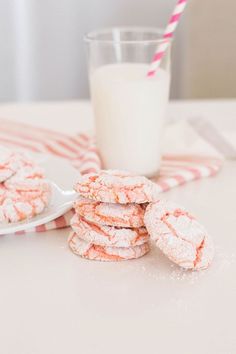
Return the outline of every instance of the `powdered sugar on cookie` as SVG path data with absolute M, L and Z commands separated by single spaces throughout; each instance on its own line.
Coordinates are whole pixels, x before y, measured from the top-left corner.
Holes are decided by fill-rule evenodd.
M 5 185 L 7 189 L 11 190 L 22 191 L 29 191 L 38 190 L 45 185 L 45 178 L 44 171 L 38 166 L 26 166 L 22 168 L 21 168 L 12 176 L 7 180 L 5 181 L 4 185 Z
M 133 204 L 124 204 L 104 203 L 82 198 L 75 202 L 74 207 L 77 213 L 87 220 L 100 225 L 104 225 L 122 227 L 135 228 L 144 226 L 144 221 L 143 219 L 146 206 L 145 203 L 141 205 L 132 203 Z
M 139 258 L 146 254 L 150 249 L 149 244 L 145 243 L 141 245 L 128 248 L 115 247 L 105 246 L 100 246 L 81 240 L 75 232 L 71 232 L 68 241 L 69 246 L 74 253 L 79 255 L 84 258 L 92 260 L 105 261 L 119 261 Z
M 97 173 L 91 173 L 81 177 L 75 188 L 78 193 L 83 197 L 98 201 L 109 203 L 118 203 L 122 204 L 133 203 L 141 204 L 158 200 L 159 191 L 156 184 L 155 184 L 143 176 L 136 176 L 124 171 L 103 170 Z
M 207 268 L 213 259 L 214 252 L 214 248 L 212 240 L 203 226 L 191 215 L 183 208 L 171 202 L 165 201 L 160 201 L 155 203 L 151 203 L 147 208 L 145 213 L 144 220 L 147 229 L 151 237 L 156 243 L 156 244 L 169 259 L 184 268 L 197 270 Z
M 2 147 L 0 147 L 0 182 L 4 182 L 6 180 L 14 174 L 17 168 L 17 166 L 14 159 L 14 154 L 10 151 L 9 150 Z
M 4 182 L 5 181 L 18 172 L 16 171 L 25 170 L 23 169 L 29 167 L 31 168 L 35 166 L 35 164 L 31 158 L 26 154 L 21 152 L 14 152 L 6 148 L 2 147 L 0 147 L 0 182 Z
M 91 242 L 97 245 L 117 247 L 129 247 L 143 244 L 149 241 L 149 236 L 147 232 L 146 228 L 120 228 L 112 226 L 104 225 L 100 225 L 94 224 L 75 214 L 72 219 L 71 222 L 72 229 L 75 231 L 80 238 L 88 242 Z
M 17 222 L 31 218 L 41 213 L 49 203 L 51 194 L 51 189 L 49 184 L 44 181 L 44 184 L 42 181 L 39 189 L 24 191 L 11 190 L 7 189 L 4 185 L 1 185 L 0 192 L 0 223 Z
M 6 175 L 6 167 L 5 169 L 5 177 L 8 176 L 0 184 L 0 223 L 17 222 L 34 217 L 42 212 L 49 203 L 51 192 L 51 188 L 49 183 L 45 178 L 43 170 L 37 166 L 35 162 L 26 154 L 17 152 L 11 152 L 7 150 L 4 150 L 6 155 L 1 155 L 0 161 L 3 161 L 3 156 L 5 156 L 4 159 L 8 156 L 8 166 L 10 166 Z M 0 176 L 3 180 L 3 172 L 1 175 L 3 165 L 0 164 Z

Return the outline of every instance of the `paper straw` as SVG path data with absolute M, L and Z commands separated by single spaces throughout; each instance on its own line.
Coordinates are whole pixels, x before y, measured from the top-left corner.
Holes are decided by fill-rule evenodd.
M 179 22 L 181 16 L 187 4 L 187 0 L 178 0 L 178 1 L 171 16 L 166 29 L 163 36 L 163 42 L 159 45 L 151 63 L 147 76 L 150 77 L 154 76 L 156 72 L 159 67 L 163 57 L 170 43 L 170 39 L 172 38 L 175 31 Z

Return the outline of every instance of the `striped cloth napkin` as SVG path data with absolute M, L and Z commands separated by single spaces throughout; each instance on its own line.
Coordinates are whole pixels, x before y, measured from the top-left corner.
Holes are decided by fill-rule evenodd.
M 91 136 L 84 134 L 80 134 L 72 136 L 57 132 L 4 119 L 0 119 L 0 144 L 12 148 L 19 148 L 30 152 L 39 153 L 48 153 L 69 161 L 74 167 L 78 169 L 81 174 L 98 171 L 101 167 L 101 162 L 95 144 L 94 140 Z M 214 176 L 219 170 L 222 165 L 222 160 L 216 158 L 197 156 L 169 155 L 165 155 L 162 160 L 160 174 L 152 180 L 158 185 L 160 193 L 167 191 L 177 186 L 205 177 Z M 69 225 L 70 219 L 73 214 L 72 210 L 63 216 L 47 224 L 36 227 L 33 231 L 40 232 L 65 227 Z

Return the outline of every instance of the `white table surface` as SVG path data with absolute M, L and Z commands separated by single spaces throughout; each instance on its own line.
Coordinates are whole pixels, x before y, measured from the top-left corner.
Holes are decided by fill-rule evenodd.
M 235 207 L 236 193 L 236 162 L 228 161 L 220 174 L 213 178 L 204 179 L 175 189 L 165 195 L 184 205 L 197 215 L 213 236 L 216 246 L 216 257 L 209 271 L 198 273 L 184 272 L 164 258 L 158 251 L 153 249 L 150 254 L 138 260 L 116 263 L 101 263 L 84 260 L 72 254 L 67 247 L 68 229 L 37 234 L 29 234 L 22 236 L 0 236 L 0 354 L 114 354 L 119 353 L 202 354 L 236 354 L 235 320 L 236 316 L 236 215 Z M 15 105 L 9 104 L 0 106 L 0 116 L 60 130 L 69 133 L 92 128 L 93 122 L 90 105 L 86 102 L 73 102 Z M 182 102 L 170 103 L 169 116 L 177 118 L 201 115 L 213 119 L 220 127 L 224 128 L 226 118 L 229 130 L 236 127 L 236 101 L 199 102 Z

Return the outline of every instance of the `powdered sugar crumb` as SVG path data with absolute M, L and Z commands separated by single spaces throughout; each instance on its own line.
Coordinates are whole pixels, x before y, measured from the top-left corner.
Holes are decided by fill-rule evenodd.
M 146 277 L 150 278 L 156 281 L 171 281 L 175 282 L 191 284 L 195 284 L 209 275 L 218 277 L 221 274 L 229 271 L 232 266 L 236 267 L 235 266 L 236 262 L 236 253 L 232 252 L 232 253 L 227 252 L 218 247 L 216 250 L 215 260 L 214 261 L 211 268 L 199 271 L 187 270 L 176 265 L 172 263 L 168 264 L 164 262 L 164 258 L 162 259 L 158 259 L 158 255 L 152 255 L 151 254 L 151 258 L 146 258 L 146 265 L 141 265 L 139 271 Z M 155 260 L 152 258 L 155 257 Z M 155 264 L 153 264 L 154 260 Z

